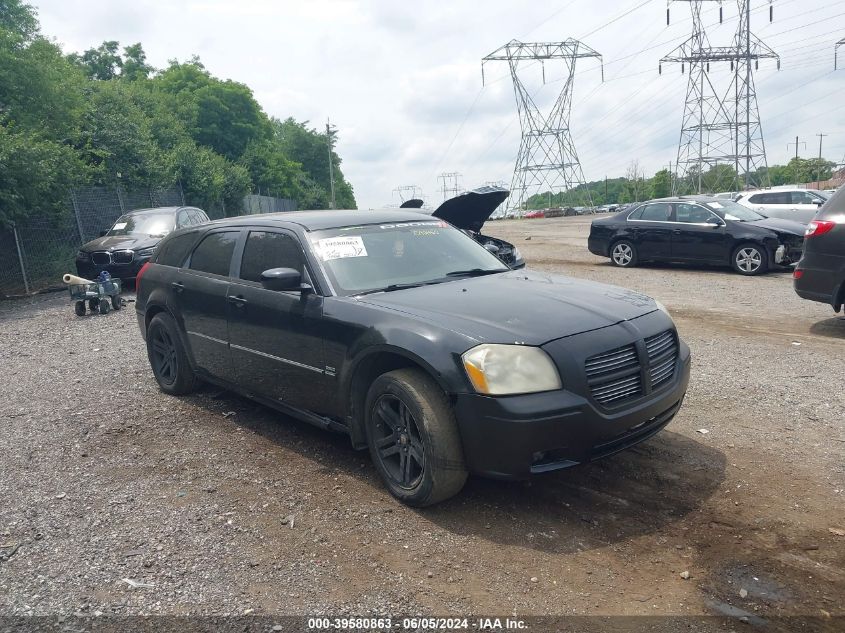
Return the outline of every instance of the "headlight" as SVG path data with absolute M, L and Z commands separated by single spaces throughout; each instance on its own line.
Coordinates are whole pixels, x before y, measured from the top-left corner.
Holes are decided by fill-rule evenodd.
M 148 257 L 152 255 L 156 247 L 149 247 L 141 249 L 135 251 L 135 257 Z
M 480 393 L 491 395 L 505 395 L 531 393 L 561 389 L 562 385 L 557 369 L 547 354 L 541 348 L 519 345 L 483 344 L 469 350 L 462 355 L 463 364 L 473 386 Z
M 76 258 L 80 260 L 86 260 L 90 259 L 90 254 L 84 251 L 80 250 L 77 253 Z
M 514 246 L 512 253 L 513 259 L 516 262 L 523 260 L 523 257 L 521 253 L 518 248 Z

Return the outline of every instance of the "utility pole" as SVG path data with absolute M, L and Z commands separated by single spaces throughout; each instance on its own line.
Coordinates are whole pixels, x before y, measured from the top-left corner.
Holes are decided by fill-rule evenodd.
M 823 133 L 819 133 L 815 135 L 819 137 L 819 160 L 817 168 L 817 189 L 821 188 L 820 187 L 820 175 L 822 164 L 822 147 L 823 137 L 824 137 L 830 134 Z
M 602 59 L 601 54 L 576 39 L 569 38 L 560 42 L 539 42 L 529 43 L 512 40 L 482 59 L 482 82 L 485 64 L 492 61 L 506 61 L 510 69 L 521 129 L 521 141 L 513 174 L 509 201 L 510 209 L 521 209 L 531 195 L 541 195 L 544 189 L 557 193 L 569 193 L 570 202 L 576 188 L 587 183 L 576 151 L 570 128 L 572 101 L 576 60 L 586 58 Z M 548 115 L 542 114 L 520 75 L 520 70 L 540 63 L 545 84 L 545 61 L 559 60 L 565 63 L 560 93 Z M 588 188 L 586 196 L 591 207 L 592 199 Z
M 788 150 L 791 145 L 795 144 L 795 165 L 793 177 L 797 185 L 798 177 L 798 171 L 799 167 L 798 162 L 799 154 L 798 156 L 799 136 L 795 136 L 795 143 L 788 143 Z M 799 143 L 806 148 L 806 142 L 801 142 Z
M 330 205 L 330 209 L 335 209 L 336 205 L 335 190 L 333 176 L 333 155 L 334 133 L 333 125 L 332 127 L 328 119 L 327 118 L 326 130 L 328 150 L 329 168 L 330 190 L 331 196 Z

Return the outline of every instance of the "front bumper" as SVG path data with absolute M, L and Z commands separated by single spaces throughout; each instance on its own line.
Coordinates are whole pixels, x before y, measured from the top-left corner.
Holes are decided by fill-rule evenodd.
M 602 407 L 590 397 L 580 393 L 588 393 L 569 372 L 561 371 L 565 390 L 506 397 L 493 397 L 476 394 L 456 394 L 454 410 L 462 440 L 467 467 L 473 473 L 501 479 L 522 479 L 534 474 L 568 467 L 606 457 L 648 439 L 668 424 L 680 408 L 688 386 L 690 371 L 690 353 L 687 345 L 678 340 L 678 352 L 671 381 L 631 402 L 615 407 Z M 588 342 L 604 335 L 590 333 L 576 337 Z M 572 341 L 570 347 L 579 348 L 578 341 Z

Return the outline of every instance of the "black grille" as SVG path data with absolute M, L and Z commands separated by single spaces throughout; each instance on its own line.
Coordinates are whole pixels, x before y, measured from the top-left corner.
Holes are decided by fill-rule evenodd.
M 640 397 L 645 394 L 642 378 L 641 361 L 634 343 L 588 358 L 584 365 L 588 385 L 594 401 L 606 406 L 615 406 Z M 645 347 L 648 358 L 648 370 L 647 377 L 652 391 L 658 389 L 672 379 L 678 354 L 678 344 L 674 331 L 669 330 L 645 339 Z
M 130 250 L 122 250 L 120 251 L 114 251 L 112 254 L 112 258 L 114 263 L 121 264 L 127 264 L 133 262 L 134 252 Z
M 585 363 L 587 381 L 594 399 L 602 405 L 617 404 L 642 395 L 643 391 L 640 370 L 640 364 L 634 344 L 619 348 L 589 358 Z
M 673 331 L 668 330 L 657 335 L 647 338 L 645 342 L 649 360 L 649 374 L 652 390 L 657 389 L 672 378 L 678 353 L 678 345 Z
M 102 251 L 100 252 L 92 252 L 92 262 L 96 265 L 100 266 L 107 265 L 111 263 L 111 255 L 107 252 Z

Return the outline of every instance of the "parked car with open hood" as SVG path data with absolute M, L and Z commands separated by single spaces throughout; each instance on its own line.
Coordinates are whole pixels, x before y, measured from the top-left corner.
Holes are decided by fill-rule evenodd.
M 443 220 L 406 210 L 298 212 L 231 218 L 169 234 L 138 277 L 137 314 L 154 376 L 165 393 L 188 393 L 200 379 L 232 389 L 314 425 L 348 434 L 354 447 L 367 450 L 390 492 L 405 503 L 422 507 L 456 495 L 470 472 L 500 478 L 521 478 L 598 459 L 633 446 L 660 431 L 679 410 L 687 388 L 691 358 L 668 313 L 650 297 L 622 288 L 526 270 L 514 271 L 476 241 Z
M 822 208 L 806 229 L 803 256 L 793 273 L 795 290 L 802 298 L 830 304 L 837 313 L 845 302 L 845 188 L 840 188 Z
M 481 230 L 485 223 L 510 194 L 506 188 L 491 186 L 485 186 L 461 194 L 445 201 L 433 212 L 432 216 L 442 219 L 465 232 L 509 266 L 515 269 L 525 266 L 524 260 L 518 248 L 507 241 L 482 234 Z M 422 207 L 423 200 L 413 199 L 402 204 L 400 208 L 412 209 Z
M 108 231 L 104 231 L 100 237 L 83 245 L 79 250 L 76 257 L 77 274 L 82 278 L 93 279 L 103 271 L 109 272 L 112 277 L 127 280 L 133 280 L 142 266 L 148 261 L 162 238 L 175 229 L 198 225 L 209 221 L 208 216 L 200 209 L 193 207 L 162 207 L 134 210 L 120 216 Z
M 729 200 L 700 196 L 655 199 L 607 218 L 592 221 L 588 244 L 590 252 L 610 259 L 615 266 L 632 267 L 643 261 L 688 262 L 730 266 L 742 275 L 760 275 L 776 265 L 787 266 L 800 260 L 805 227 L 799 223 L 781 219 L 769 218 Z

